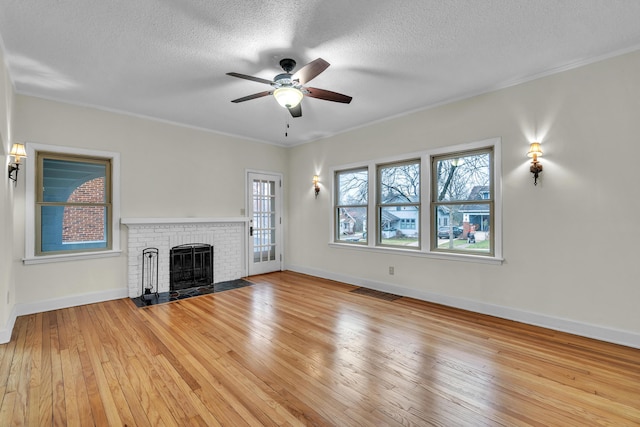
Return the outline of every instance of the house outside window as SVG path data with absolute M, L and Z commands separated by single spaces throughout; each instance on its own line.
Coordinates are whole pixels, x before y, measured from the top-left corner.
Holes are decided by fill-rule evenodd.
M 90 257 L 117 256 L 119 251 L 119 157 L 118 153 L 27 143 L 28 160 L 27 167 L 29 171 L 26 181 L 27 189 L 25 264 L 47 262 L 79 257 L 85 258 Z
M 335 174 L 335 192 L 336 196 L 335 205 L 335 241 L 346 243 L 367 243 L 367 237 L 368 182 L 368 173 L 367 169 L 356 169 L 354 170 L 337 171 Z
M 400 229 L 403 230 L 415 230 L 416 228 L 416 219 L 414 218 L 405 218 L 400 220 Z
M 381 245 L 403 246 L 409 248 L 419 248 L 419 230 L 418 226 L 420 214 L 420 160 L 416 159 L 405 162 L 382 165 L 378 165 L 377 214 L 378 224 L 377 242 Z M 409 228 L 406 224 L 413 224 L 413 228 Z

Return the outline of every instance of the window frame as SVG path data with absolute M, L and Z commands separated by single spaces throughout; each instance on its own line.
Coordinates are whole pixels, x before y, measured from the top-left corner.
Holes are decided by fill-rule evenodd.
M 420 250 L 422 228 L 420 219 L 422 206 L 422 182 L 423 174 L 421 158 L 409 158 L 403 161 L 384 163 L 376 163 L 376 190 L 375 195 L 376 217 L 376 230 L 375 241 L 378 246 L 391 247 L 397 247 L 400 245 L 387 244 L 383 243 L 381 229 L 382 213 L 384 208 L 393 208 L 412 207 L 417 208 L 418 214 L 418 227 L 416 228 L 414 222 L 414 229 L 418 235 L 418 246 L 406 246 L 407 250 Z M 418 168 L 418 185 L 420 189 L 418 192 L 418 201 L 401 203 L 397 202 L 382 202 L 382 193 L 383 189 L 381 184 L 382 180 L 382 170 L 388 168 L 398 167 L 416 164 Z
M 458 250 L 438 247 L 438 231 L 437 210 L 439 206 L 454 205 L 462 206 L 471 204 L 480 205 L 489 205 L 489 230 L 494 229 L 495 204 L 495 200 L 491 198 L 483 199 L 468 199 L 447 200 L 441 201 L 437 200 L 438 191 L 437 172 L 435 165 L 439 160 L 444 160 L 462 157 L 467 157 L 484 154 L 489 154 L 489 165 L 490 172 L 489 191 L 480 193 L 481 197 L 485 193 L 494 194 L 494 186 L 495 178 L 493 173 L 495 156 L 494 155 L 494 147 L 490 146 L 473 150 L 468 150 L 461 152 L 449 152 L 444 154 L 430 155 L 431 172 L 431 183 L 429 208 L 432 216 L 437 218 L 430 223 L 431 235 L 431 251 L 435 252 L 464 253 L 472 254 L 480 256 L 493 256 L 495 250 L 494 235 L 490 232 L 490 250 L 487 252 Z
M 369 187 L 367 229 L 375 231 L 375 235 L 368 234 L 367 244 L 357 244 L 336 240 L 334 231 L 336 226 L 336 194 L 332 198 L 331 214 L 332 220 L 329 246 L 335 248 L 378 252 L 410 256 L 491 264 L 499 264 L 503 263 L 502 240 L 502 192 L 501 137 L 487 139 L 454 145 L 435 148 L 424 151 L 405 154 L 387 158 L 369 160 L 331 168 L 334 184 L 332 188 L 335 193 L 337 184 L 335 178 L 337 173 L 357 169 L 368 169 Z M 493 149 L 491 177 L 493 185 L 493 214 L 491 231 L 493 254 L 433 250 L 432 244 L 435 234 L 431 202 L 432 198 L 432 157 L 443 156 L 475 152 L 489 148 Z M 419 248 L 408 248 L 400 246 L 379 245 L 378 216 L 379 181 L 378 166 L 395 163 L 399 165 L 416 159 L 420 160 L 420 211 L 418 219 L 420 231 L 419 236 Z
M 121 254 L 120 239 L 120 154 L 115 152 L 85 149 L 27 142 L 26 146 L 27 156 L 26 160 L 25 221 L 25 256 L 23 260 L 24 264 L 35 264 L 92 258 L 99 258 L 117 256 Z M 105 159 L 111 163 L 110 182 L 107 183 L 107 187 L 111 194 L 110 216 L 106 222 L 107 226 L 106 233 L 110 242 L 105 249 L 88 249 L 69 251 L 46 252 L 42 253 L 36 249 L 38 234 L 36 227 L 40 226 L 36 210 L 38 199 L 36 192 L 39 176 L 38 153 L 48 153 L 53 156 L 73 158 L 79 160 Z
M 332 240 L 338 242 L 346 244 L 367 245 L 370 240 L 369 238 L 368 227 L 370 223 L 369 214 L 369 202 L 371 198 L 370 194 L 370 184 L 371 178 L 370 171 L 365 167 L 356 167 L 337 170 L 333 171 L 333 179 L 334 183 L 333 188 L 333 215 Z M 340 204 L 339 201 L 340 193 L 338 175 L 342 174 L 359 172 L 363 171 L 367 173 L 367 204 Z M 367 213 L 367 218 L 366 222 L 367 228 L 367 236 L 364 240 L 364 242 L 352 241 L 340 238 L 340 210 L 347 208 L 364 208 Z

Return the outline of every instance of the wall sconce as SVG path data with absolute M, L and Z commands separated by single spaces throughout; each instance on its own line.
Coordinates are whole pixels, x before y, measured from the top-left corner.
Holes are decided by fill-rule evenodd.
M 315 198 L 317 198 L 320 191 L 319 182 L 319 177 L 318 175 L 314 175 L 313 178 L 313 184 L 314 188 Z
M 540 147 L 540 142 L 531 142 L 529 150 L 527 154 L 528 157 L 532 158 L 531 166 L 530 167 L 530 171 L 534 176 L 534 185 L 537 185 L 537 180 L 540 174 L 543 170 L 543 166 L 539 163 L 538 158 L 542 156 L 543 153 Z
M 9 154 L 14 157 L 14 162 L 8 165 L 8 175 L 10 179 L 16 183 L 19 169 L 20 163 L 21 158 L 26 157 L 26 151 L 24 145 L 18 143 L 14 143 Z

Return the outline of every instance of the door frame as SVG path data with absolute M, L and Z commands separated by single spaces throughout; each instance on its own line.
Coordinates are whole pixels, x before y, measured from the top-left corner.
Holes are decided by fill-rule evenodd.
M 285 223 L 285 214 L 283 209 L 284 187 L 283 173 L 279 172 L 253 169 L 245 169 L 245 186 L 245 198 L 244 217 L 247 219 L 245 233 L 246 238 L 245 242 L 246 250 L 246 263 L 245 268 L 248 276 L 251 274 L 250 265 L 253 259 L 253 253 L 250 253 L 252 246 L 250 242 L 250 230 L 252 217 L 249 216 L 249 205 L 252 201 L 253 193 L 249 191 L 249 178 L 250 174 L 270 175 L 277 179 L 279 183 L 280 193 L 276 200 L 276 210 L 280 212 L 280 219 L 277 223 L 276 230 L 276 238 L 279 243 L 280 252 L 278 265 L 281 272 L 284 268 L 285 256 L 284 236 L 283 227 Z

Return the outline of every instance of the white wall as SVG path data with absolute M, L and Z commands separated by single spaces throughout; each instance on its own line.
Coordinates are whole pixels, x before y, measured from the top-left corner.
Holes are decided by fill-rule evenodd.
M 287 173 L 286 153 L 283 148 L 155 121 L 26 96 L 16 95 L 13 140 L 119 152 L 121 156 L 121 217 L 141 217 L 178 218 L 185 217 L 240 217 L 245 206 L 245 169 L 252 169 Z M 22 176 L 14 193 L 15 204 L 14 219 L 16 232 L 13 249 L 13 267 L 16 278 L 16 299 L 18 314 L 57 305 L 65 305 L 65 301 L 81 301 L 84 294 L 96 300 L 127 295 L 126 225 L 121 227 L 122 255 L 118 257 L 33 265 L 23 265 L 20 258 L 24 256 L 24 178 Z M 0 302 L 5 297 L 0 288 Z
M 11 316 L 15 289 L 12 262 L 13 253 L 11 243 L 13 239 L 13 201 L 12 196 L 14 189 L 6 171 L 10 159 L 8 155 L 13 140 L 11 136 L 14 92 L 4 61 L 3 53 L 0 48 L 0 140 L 1 144 L 0 151 L 3 156 L 4 161 L 0 162 L 2 166 L 2 179 L 0 179 L 0 242 L 3 242 L 0 246 L 0 342 L 9 338 L 10 335 L 2 338 L 2 325 L 6 325 Z
M 503 316 L 640 347 L 640 289 L 636 265 L 640 260 L 640 228 L 635 224 L 640 205 L 638 186 L 638 150 L 640 146 L 640 53 L 633 53 L 484 95 L 372 125 L 319 142 L 299 146 L 290 150 L 290 216 L 287 266 L 292 269 Z M 330 167 L 484 139 L 502 137 L 504 263 L 500 266 L 456 261 L 449 261 L 328 247 L 332 209 Z M 538 185 L 534 187 L 525 153 L 536 135 L 542 141 L 544 172 Z M 314 201 L 310 182 L 313 174 L 319 172 L 323 187 L 318 199 Z M 395 276 L 388 275 L 388 266 L 395 266 Z

